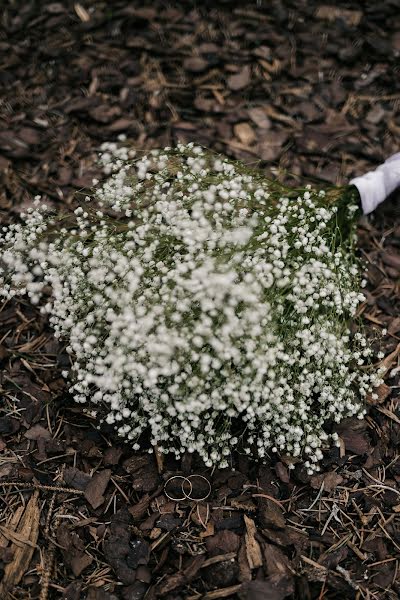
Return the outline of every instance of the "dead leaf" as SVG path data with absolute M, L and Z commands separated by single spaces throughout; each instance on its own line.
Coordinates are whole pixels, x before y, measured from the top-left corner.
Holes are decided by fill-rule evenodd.
M 124 12 L 129 15 L 145 20 L 151 21 L 155 19 L 157 12 L 156 8 L 150 6 L 146 7 L 145 6 L 137 7 L 128 5 Z
M 4 416 L 6 417 L 0 417 L 0 434 L 6 435 L 14 433 L 20 428 L 20 422 L 16 419 L 13 418 L 9 416 Z

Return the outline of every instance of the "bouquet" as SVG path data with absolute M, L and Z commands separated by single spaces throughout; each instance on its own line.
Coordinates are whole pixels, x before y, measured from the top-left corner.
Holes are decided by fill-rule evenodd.
M 82 198 L 74 213 L 52 213 L 38 197 L 19 222 L 3 229 L 0 281 L 1 295 L 6 299 L 24 293 L 48 315 L 56 338 L 67 340 L 72 368 L 63 374 L 71 380 L 70 392 L 78 403 L 86 404 L 138 450 L 146 433 L 161 453 L 197 452 L 208 466 L 227 467 L 234 448 L 261 459 L 275 452 L 287 456 L 290 466 L 301 458 L 310 472 L 317 471 L 323 448 L 338 441 L 333 425 L 350 416 L 364 417 L 364 397 L 381 378 L 369 365 L 372 352 L 362 331 L 350 332 L 350 324 L 363 297 L 361 272 L 355 249 L 355 227 L 361 194 L 372 205 L 380 199 L 367 193 L 374 187 L 362 179 L 347 187 L 316 190 L 309 185 L 293 190 L 265 178 L 264 174 L 190 144 L 151 152 L 138 159 L 128 150 L 111 143 L 103 145 L 101 159 L 108 178 L 91 193 Z

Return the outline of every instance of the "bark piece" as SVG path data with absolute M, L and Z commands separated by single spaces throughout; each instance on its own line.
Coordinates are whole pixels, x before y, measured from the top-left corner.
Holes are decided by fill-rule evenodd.
M 212 556 L 229 552 L 237 552 L 239 548 L 240 539 L 238 535 L 232 531 L 228 530 L 223 530 L 212 536 L 208 537 L 206 540 L 206 546 L 209 553 Z
M 248 110 L 249 117 L 253 122 L 257 126 L 262 129 L 269 129 L 271 126 L 271 121 L 263 107 L 255 107 Z
M 275 160 L 283 153 L 284 145 L 288 138 L 288 133 L 284 131 L 269 131 L 266 135 L 264 140 L 259 142 L 258 147 L 258 153 L 261 159 L 267 161 L 271 161 Z
M 74 467 L 67 467 L 64 472 L 64 481 L 67 485 L 79 490 L 84 491 L 87 487 L 91 479 L 90 475 Z
M 241 122 L 234 125 L 234 130 L 235 136 L 239 139 L 241 143 L 245 144 L 246 146 L 250 145 L 254 142 L 256 138 L 255 133 L 253 129 L 249 123 L 245 122 Z
M 5 565 L 3 578 L 0 584 L 0 598 L 7 598 L 8 594 L 21 580 L 28 569 L 38 540 L 40 512 L 38 501 L 38 493 L 36 490 L 29 500 L 14 532 L 18 535 L 19 541 L 15 540 L 12 542 L 11 549 L 13 553 L 13 560 Z
M 324 491 L 329 492 L 333 491 L 334 489 L 344 481 L 343 477 L 337 473 L 332 471 L 333 472 L 324 473 L 317 475 L 313 476 L 310 481 L 311 485 L 314 489 L 320 489 L 322 482 L 324 485 Z
M 282 510 L 277 503 L 267 498 L 259 497 L 257 498 L 258 508 L 258 514 L 261 526 L 265 528 L 285 529 L 285 519 Z
M 256 531 L 257 531 L 253 520 L 248 517 L 244 514 L 244 518 L 246 529 L 245 539 L 246 549 L 246 554 L 248 562 L 250 569 L 254 569 L 260 567 L 263 563 L 261 549 L 259 544 L 255 537 Z
M 93 562 L 93 558 L 85 552 L 85 545 L 83 541 L 80 537 L 77 532 L 73 531 L 71 527 L 68 523 L 62 522 L 59 526 L 56 533 L 57 541 L 61 549 L 65 563 L 70 567 L 74 575 L 77 577 Z
M 250 82 L 251 78 L 251 69 L 249 65 L 246 65 L 237 73 L 228 77 L 227 83 L 229 88 L 233 91 L 238 91 L 248 86 Z
M 239 600 L 282 600 L 286 597 L 283 591 L 276 588 L 273 583 L 268 581 L 256 580 L 244 584 L 238 594 Z
M 85 490 L 85 497 L 94 509 L 98 508 L 104 501 L 104 497 L 103 495 L 106 489 L 110 479 L 111 475 L 111 469 L 106 469 L 102 471 L 97 473 L 96 473 L 88 484 Z

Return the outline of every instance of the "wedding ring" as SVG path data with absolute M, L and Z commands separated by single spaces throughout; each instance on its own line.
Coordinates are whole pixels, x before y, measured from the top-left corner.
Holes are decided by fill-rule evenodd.
M 200 479 L 204 480 L 207 484 L 208 489 L 207 493 L 203 496 L 198 498 L 191 496 L 187 498 L 189 499 L 196 502 L 200 502 L 205 500 L 210 496 L 212 489 L 211 484 L 207 478 L 201 475 L 195 474 L 191 475 L 187 478 L 191 484 L 191 479 L 197 478 Z M 193 490 L 193 485 L 190 493 L 190 495 Z
M 189 484 L 190 488 L 189 495 L 191 494 L 193 488 L 191 483 L 189 479 L 183 476 L 174 476 L 169 478 L 166 482 L 164 486 L 164 492 L 167 497 L 168 498 L 172 501 L 177 502 L 183 501 L 189 498 L 189 497 L 184 490 L 183 487 L 186 482 Z M 172 481 L 177 479 L 182 480 L 181 486 L 182 496 L 183 497 L 174 497 L 167 493 L 166 489 L 168 484 Z
M 206 500 L 210 496 L 212 488 L 211 489 L 211 484 L 207 478 L 201 475 L 195 474 L 187 477 L 181 476 L 179 475 L 170 477 L 166 482 L 164 486 L 164 492 L 168 499 L 175 502 L 181 502 L 185 500 L 188 500 L 196 502 L 200 502 Z M 204 496 L 200 497 L 192 497 L 193 485 L 191 480 L 195 478 L 201 479 L 206 482 L 208 488 L 207 492 Z M 171 496 L 166 489 L 169 483 L 173 481 L 179 479 L 181 482 L 181 486 L 182 496 L 178 497 Z M 189 486 L 189 493 L 185 492 L 184 485 L 187 483 Z

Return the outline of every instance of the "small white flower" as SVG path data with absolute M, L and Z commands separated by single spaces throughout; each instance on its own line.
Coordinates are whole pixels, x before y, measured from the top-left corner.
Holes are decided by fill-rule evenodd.
M 148 430 L 152 445 L 179 458 L 184 451 L 198 452 L 207 466 L 228 467 L 230 452 L 238 446 L 247 454 L 264 458 L 277 451 L 307 457 L 306 468 L 314 473 L 329 438 L 339 444 L 336 434 L 329 437 L 323 429 L 326 422 L 364 414 L 362 400 L 373 385 L 379 385 L 381 373 L 373 375 L 356 370 L 373 352 L 360 332 L 351 337 L 346 324 L 365 297 L 359 293 L 359 271 L 349 248 L 332 244 L 336 230 L 336 207 L 325 202 L 323 192 L 317 193 L 310 187 L 296 199 L 278 198 L 270 184 L 244 167 L 208 153 L 193 144 L 155 151 L 135 161 L 133 150 L 111 141 L 102 145 L 100 161 L 108 178 L 75 210 L 73 226 L 68 219 L 60 225 L 38 199 L 34 207 L 27 210 L 22 223 L 3 228 L 0 239 L 3 249 L 0 267 L 1 295 L 6 299 L 25 293 L 33 303 L 39 302 L 44 288 L 51 286 L 52 296 L 41 308 L 48 315 L 56 338 L 67 338 L 72 371 L 62 371 L 72 379 L 71 392 L 77 402 L 109 407 L 105 420 L 138 451 L 140 434 Z M 242 421 L 244 433 L 232 431 L 232 424 Z M 46 236 L 48 229 L 57 226 L 58 236 Z

